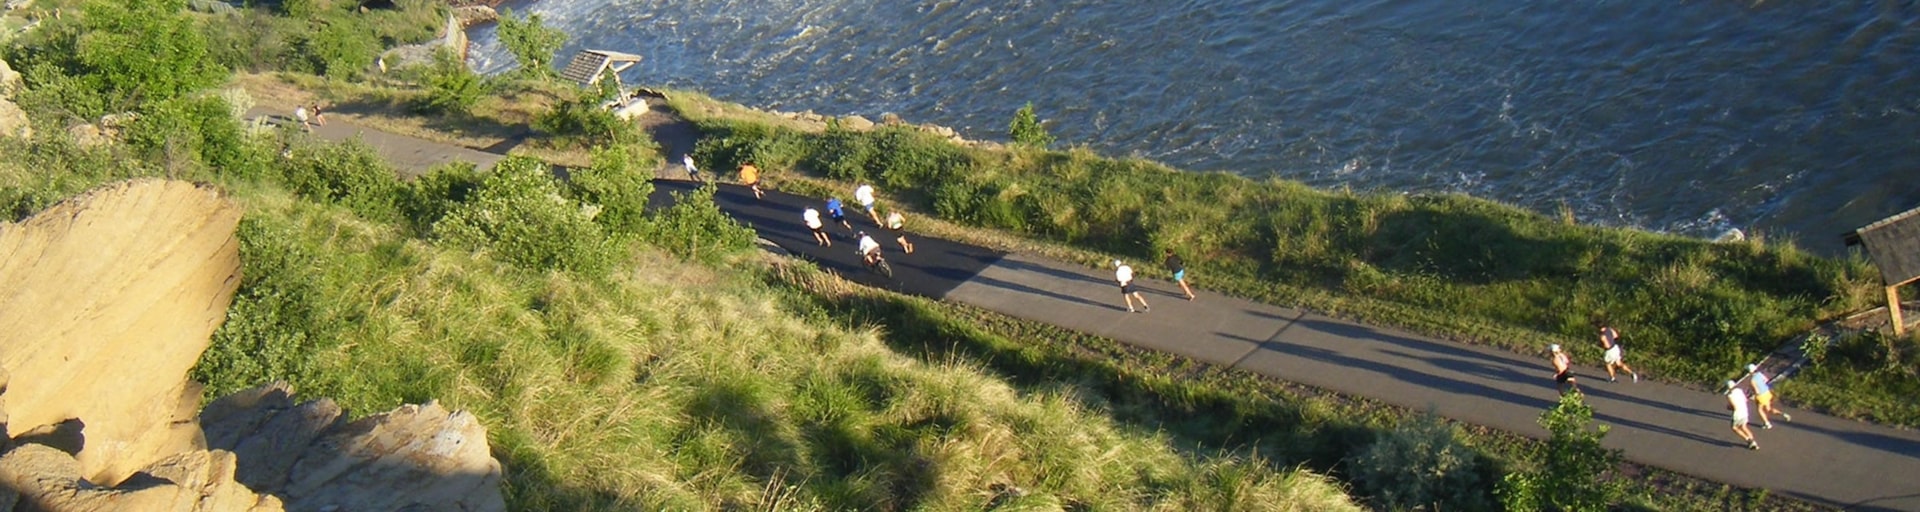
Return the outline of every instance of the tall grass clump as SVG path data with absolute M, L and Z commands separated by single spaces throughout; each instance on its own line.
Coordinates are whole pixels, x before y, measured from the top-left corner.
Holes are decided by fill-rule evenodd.
M 1547 343 L 1562 343 L 1584 358 L 1599 359 L 1597 343 L 1590 343 L 1592 322 L 1605 320 L 1625 334 L 1642 365 L 1666 377 L 1706 384 L 1723 380 L 1723 370 L 1758 358 L 1817 321 L 1862 308 L 1875 275 L 1861 258 L 1819 258 L 1784 242 L 1721 243 L 1632 230 L 1567 223 L 1508 205 L 1452 194 L 1409 195 L 1318 190 L 1279 180 L 1259 181 L 1218 173 L 1184 173 L 1144 160 L 1104 158 L 1082 148 L 1063 151 L 1004 151 L 961 146 L 911 127 L 895 126 L 860 132 L 833 128 L 814 132 L 732 117 L 700 118 L 712 141 L 701 146 L 714 155 L 747 154 L 774 148 L 791 169 L 834 180 L 879 183 L 894 201 L 960 224 L 997 229 L 1136 260 L 1154 261 L 1168 248 L 1182 252 L 1201 286 L 1274 302 L 1305 305 L 1445 336 L 1532 350 Z

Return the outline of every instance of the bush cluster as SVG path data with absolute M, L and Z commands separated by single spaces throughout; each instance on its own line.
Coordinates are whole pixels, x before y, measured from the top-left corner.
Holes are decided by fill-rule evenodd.
M 489 252 L 498 258 L 526 268 L 566 270 L 599 275 L 611 268 L 614 249 L 588 209 L 562 195 L 562 189 L 545 163 L 526 157 L 509 157 L 500 161 L 466 200 L 453 206 L 432 227 L 438 238 L 460 245 Z
M 1499 473 L 1480 451 L 1463 443 L 1450 425 L 1436 416 L 1427 414 L 1407 420 L 1393 430 L 1382 431 L 1373 442 L 1360 449 L 1347 465 L 1349 473 L 1359 488 L 1389 510 L 1488 510 L 1494 507 L 1489 489 Z

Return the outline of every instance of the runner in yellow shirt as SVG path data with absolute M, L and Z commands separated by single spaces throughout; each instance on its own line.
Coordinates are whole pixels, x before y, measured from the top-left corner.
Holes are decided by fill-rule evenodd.
M 758 199 L 763 197 L 763 192 L 759 185 L 759 170 L 750 160 L 742 165 L 739 171 L 739 176 L 742 183 L 748 185 L 751 190 Z

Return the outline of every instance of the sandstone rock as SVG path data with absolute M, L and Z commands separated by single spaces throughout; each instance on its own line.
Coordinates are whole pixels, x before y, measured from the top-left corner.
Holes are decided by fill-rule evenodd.
M 4 59 L 0 59 L 0 100 L 9 100 L 25 90 L 22 75 L 12 69 Z
M 30 120 L 24 111 L 11 101 L 6 99 L 0 99 L 0 137 L 12 137 L 24 139 L 31 138 L 33 134 Z
M 98 487 L 79 477 L 82 464 L 69 454 L 47 446 L 25 444 L 0 456 L 0 486 L 18 493 L 17 498 L 25 509 L 48 511 L 148 511 L 264 512 L 285 510 L 280 501 L 272 496 L 261 496 L 233 481 L 235 462 L 233 454 L 225 452 L 194 451 L 182 453 L 160 460 L 132 479 L 121 489 Z
M 201 412 L 200 420 L 209 448 L 227 450 L 240 454 L 240 481 L 254 489 L 271 492 L 285 486 L 289 471 L 297 459 L 322 435 L 344 424 L 344 412 L 333 400 L 323 399 L 295 405 L 287 382 L 278 382 L 246 390 L 215 400 Z
M 896 113 L 888 112 L 881 115 L 881 124 L 890 126 L 895 125 L 905 124 L 904 119 Z
M 876 124 L 862 116 L 856 115 L 841 118 L 842 126 L 848 129 L 856 131 L 864 131 L 872 129 Z
M 97 147 L 112 142 L 117 139 L 117 132 L 110 132 L 92 124 L 83 124 L 70 127 L 68 132 L 75 142 L 83 147 Z
M 284 497 L 293 509 L 308 510 L 505 511 L 500 488 L 501 466 L 489 453 L 485 430 L 469 412 L 450 412 L 433 402 L 422 405 L 405 405 L 395 411 L 362 419 L 333 431 L 308 448 L 293 467 L 285 487 L 274 492 Z
M 136 180 L 109 186 L 59 204 L 18 224 L 0 226 L 0 285 L 0 360 L 0 367 L 10 374 L 6 396 L 9 436 L 78 419 L 85 444 L 76 456 L 79 476 L 91 482 L 112 485 L 166 456 L 198 449 L 204 444 L 195 420 L 200 390 L 184 378 L 223 319 L 239 280 L 238 242 L 234 234 L 241 212 L 213 189 L 178 181 Z
M 472 27 L 480 24 L 497 21 L 500 15 L 494 8 L 484 5 L 470 5 L 453 8 L 452 14 L 462 28 Z

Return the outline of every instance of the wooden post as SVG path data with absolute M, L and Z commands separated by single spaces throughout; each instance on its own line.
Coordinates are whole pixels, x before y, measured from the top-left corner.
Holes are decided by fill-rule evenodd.
M 1902 310 L 1898 292 L 1898 285 L 1885 287 L 1888 301 L 1888 309 L 1893 329 L 1894 336 L 1901 336 L 1904 332 L 1904 322 L 1902 316 Z

